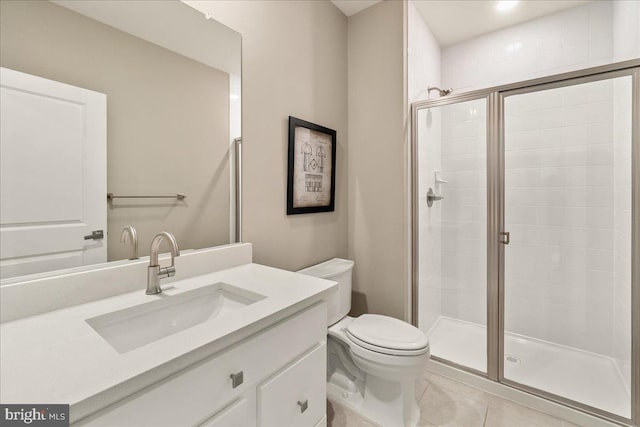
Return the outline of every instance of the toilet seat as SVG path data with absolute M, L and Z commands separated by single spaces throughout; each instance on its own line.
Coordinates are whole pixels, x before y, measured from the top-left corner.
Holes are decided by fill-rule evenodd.
M 347 338 L 355 344 L 368 350 L 388 355 L 397 356 L 410 356 L 421 355 L 429 352 L 429 345 L 427 336 L 419 329 L 403 321 L 386 316 L 368 314 L 364 314 L 352 321 L 344 330 Z
M 345 329 L 345 334 L 350 341 L 357 346 L 367 350 L 391 356 L 412 356 L 421 355 L 429 352 L 429 345 L 421 349 L 413 350 L 402 350 L 376 346 L 361 340 L 349 333 L 349 331 Z

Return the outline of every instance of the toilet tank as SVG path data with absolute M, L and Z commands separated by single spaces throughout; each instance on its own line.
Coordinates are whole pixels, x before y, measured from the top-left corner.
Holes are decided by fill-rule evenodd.
M 352 273 L 354 262 L 350 260 L 335 258 L 325 262 L 299 270 L 298 273 L 308 275 L 338 282 L 338 291 L 332 294 L 327 298 L 328 318 L 328 326 L 332 325 L 346 316 L 349 312 L 351 307 Z

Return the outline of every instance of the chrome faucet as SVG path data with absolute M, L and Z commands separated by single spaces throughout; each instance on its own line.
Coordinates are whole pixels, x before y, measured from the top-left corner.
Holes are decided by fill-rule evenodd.
M 120 240 L 121 243 L 126 243 L 129 239 L 130 247 L 130 251 L 129 260 L 133 260 L 138 259 L 138 239 L 136 229 L 132 225 L 128 225 L 123 228 L 121 233 Z
M 157 234 L 153 239 L 151 243 L 150 256 L 150 264 L 148 267 L 148 276 L 146 294 L 149 295 L 154 295 L 162 292 L 160 285 L 160 279 L 175 276 L 174 258 L 180 256 L 179 249 L 175 238 L 171 233 L 163 231 Z M 158 259 L 158 254 L 160 243 L 166 239 L 171 247 L 171 264 L 169 267 L 161 268 Z

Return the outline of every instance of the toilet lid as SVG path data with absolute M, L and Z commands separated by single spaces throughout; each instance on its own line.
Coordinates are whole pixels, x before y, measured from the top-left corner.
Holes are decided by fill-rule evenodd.
M 347 326 L 346 331 L 348 334 L 357 340 L 382 349 L 413 351 L 421 351 L 428 348 L 428 338 L 421 330 L 403 321 L 386 316 L 370 314 L 364 314 L 357 318 Z

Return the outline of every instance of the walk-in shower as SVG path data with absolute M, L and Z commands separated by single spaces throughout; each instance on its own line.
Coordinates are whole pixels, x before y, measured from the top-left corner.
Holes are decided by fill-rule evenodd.
M 640 62 L 636 60 L 419 102 L 412 104 L 413 180 L 413 320 L 429 335 L 432 359 L 622 424 L 639 425 L 640 421 Z

